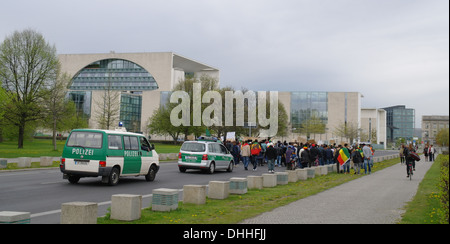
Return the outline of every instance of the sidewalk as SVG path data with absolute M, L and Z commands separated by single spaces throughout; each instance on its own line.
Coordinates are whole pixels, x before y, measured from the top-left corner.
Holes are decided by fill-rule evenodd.
M 419 184 L 428 170 L 431 166 L 433 162 L 425 162 L 423 156 L 420 162 L 416 162 L 416 169 L 411 181 L 406 176 L 406 166 L 399 163 L 393 166 L 349 182 L 309 197 L 305 198 L 250 219 L 240 222 L 243 224 L 395 224 L 400 220 L 403 213 L 405 204 L 415 196 Z

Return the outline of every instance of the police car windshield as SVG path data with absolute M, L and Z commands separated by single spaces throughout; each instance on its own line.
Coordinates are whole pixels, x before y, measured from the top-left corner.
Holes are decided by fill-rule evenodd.
M 205 150 L 205 144 L 201 143 L 197 143 L 193 142 L 195 143 L 184 143 L 181 148 L 181 150 L 185 151 L 194 152 L 204 152 Z
M 67 145 L 67 146 L 72 147 L 93 148 L 102 148 L 102 133 L 90 132 L 72 132 L 68 140 Z

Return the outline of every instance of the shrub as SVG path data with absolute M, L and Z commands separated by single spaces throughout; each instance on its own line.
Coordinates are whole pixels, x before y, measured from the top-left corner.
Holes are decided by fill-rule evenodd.
M 447 155 L 441 155 L 441 159 L 442 159 L 441 163 L 440 180 L 439 184 L 440 194 L 440 199 L 441 207 L 438 212 L 440 219 L 439 218 L 441 224 L 449 224 L 449 156 Z

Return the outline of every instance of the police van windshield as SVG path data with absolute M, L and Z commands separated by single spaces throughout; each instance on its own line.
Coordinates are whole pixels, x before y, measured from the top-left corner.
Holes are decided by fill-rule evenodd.
M 72 132 L 68 140 L 67 145 L 67 146 L 72 147 L 92 148 L 96 148 L 98 149 L 102 148 L 102 139 L 103 135 L 102 133 L 92 132 Z
M 201 143 L 184 143 L 181 148 L 181 150 L 185 151 L 194 152 L 204 152 L 205 150 L 205 144 Z

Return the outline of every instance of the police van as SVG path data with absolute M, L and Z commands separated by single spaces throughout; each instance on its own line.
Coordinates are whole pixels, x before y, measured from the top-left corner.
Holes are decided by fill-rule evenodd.
M 223 144 L 217 141 L 217 139 L 210 137 L 200 137 L 195 141 L 188 141 L 184 142 L 180 149 L 178 157 L 178 165 L 180 172 L 186 172 L 187 169 L 199 169 L 208 173 L 212 174 L 218 169 L 223 169 L 229 172 L 232 172 L 234 167 L 234 160 L 231 154 Z
M 145 176 L 146 181 L 153 181 L 159 169 L 159 157 L 154 148 L 142 134 L 139 134 L 121 131 L 85 129 L 76 129 L 71 132 L 66 142 L 60 162 L 60 170 L 63 174 L 63 178 L 74 184 L 78 182 L 82 177 L 102 177 L 102 182 L 111 185 L 116 185 L 119 181 L 119 176 Z

